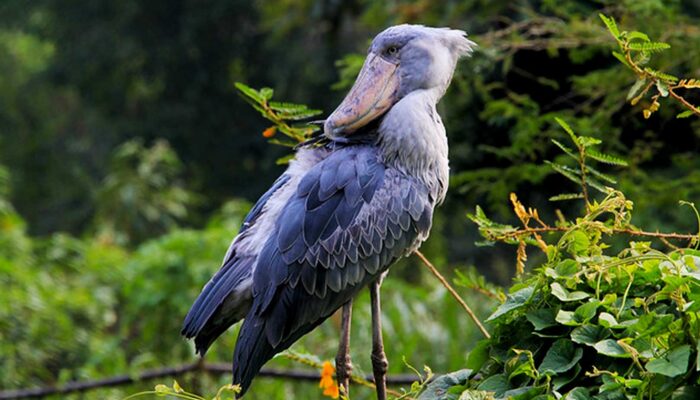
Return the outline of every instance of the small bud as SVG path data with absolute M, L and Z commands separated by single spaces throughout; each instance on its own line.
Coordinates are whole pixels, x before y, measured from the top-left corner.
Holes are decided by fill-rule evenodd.
M 270 138 L 274 136 L 276 132 L 276 128 L 277 127 L 273 126 L 268 128 L 264 131 L 263 130 L 262 136 L 266 138 Z

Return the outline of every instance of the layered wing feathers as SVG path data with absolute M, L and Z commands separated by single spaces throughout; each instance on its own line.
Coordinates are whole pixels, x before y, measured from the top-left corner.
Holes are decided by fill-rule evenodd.
M 337 150 L 315 166 L 301 179 L 296 191 L 287 202 L 275 227 L 258 257 L 253 279 L 253 304 L 240 332 L 234 356 L 234 382 L 247 389 L 253 377 L 267 360 L 322 322 L 368 283 L 378 277 L 393 261 L 411 251 L 426 237 L 431 224 L 433 206 L 426 187 L 416 180 L 393 169 L 387 169 L 380 160 L 377 147 L 353 146 Z

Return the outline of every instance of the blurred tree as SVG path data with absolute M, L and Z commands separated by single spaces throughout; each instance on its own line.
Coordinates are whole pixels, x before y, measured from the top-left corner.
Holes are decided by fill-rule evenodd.
M 113 155 L 109 172 L 97 194 L 97 206 L 95 218 L 96 228 L 101 239 L 122 244 L 138 243 L 148 238 L 161 235 L 174 228 L 188 216 L 188 209 L 192 209 L 197 198 L 195 194 L 186 190 L 178 179 L 182 172 L 183 166 L 175 153 L 164 140 L 157 140 L 151 148 L 146 148 L 140 140 L 130 140 L 118 147 Z

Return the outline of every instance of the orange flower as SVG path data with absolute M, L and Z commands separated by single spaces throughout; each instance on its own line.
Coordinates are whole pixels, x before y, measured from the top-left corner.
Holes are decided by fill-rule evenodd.
M 335 372 L 335 368 L 333 366 L 330 362 L 326 361 L 323 364 L 321 375 L 321 379 L 319 385 L 319 387 L 324 389 L 323 395 L 336 399 L 339 397 L 339 390 L 338 386 L 333 378 Z
M 274 136 L 276 132 L 276 127 L 274 126 L 268 128 L 262 133 L 263 137 L 268 138 L 270 138 Z

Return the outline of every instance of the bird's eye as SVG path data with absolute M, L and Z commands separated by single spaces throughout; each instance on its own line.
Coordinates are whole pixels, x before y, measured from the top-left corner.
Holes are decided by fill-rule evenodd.
M 394 56 L 398 53 L 398 49 L 399 50 L 397 46 L 391 46 L 386 49 L 386 53 L 389 55 Z

